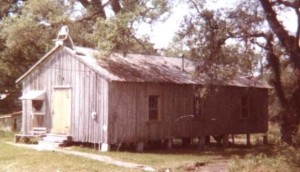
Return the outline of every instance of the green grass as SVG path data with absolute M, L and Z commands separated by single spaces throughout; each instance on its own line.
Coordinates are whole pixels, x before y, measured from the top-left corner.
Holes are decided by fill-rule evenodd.
M 197 162 L 204 163 L 212 163 L 222 161 L 238 160 L 246 160 L 248 155 L 257 156 L 263 152 L 267 155 L 273 156 L 273 146 L 257 145 L 250 147 L 243 145 L 238 145 L 232 146 L 226 148 L 214 146 L 208 147 L 202 151 L 198 150 L 196 147 L 186 148 L 179 148 L 169 150 L 165 149 L 148 151 L 142 153 L 128 152 L 118 152 L 114 151 L 110 152 L 101 152 L 89 148 L 75 147 L 70 148 L 81 152 L 85 152 L 114 157 L 115 159 L 132 162 L 149 165 L 157 169 L 163 169 L 168 168 L 174 171 L 184 171 L 184 167 L 188 164 L 193 164 Z
M 0 141 L 12 141 L 13 138 L 15 133 L 11 132 L 7 132 L 2 130 L 1 129 L 0 127 Z
M 176 149 L 159 149 L 148 151 L 141 153 L 121 151 L 123 152 L 112 151 L 103 153 L 93 149 L 74 146 L 68 149 L 77 151 L 109 156 L 115 159 L 119 160 L 147 165 L 159 169 L 164 169 L 168 168 L 175 172 L 178 171 L 185 171 L 186 164 L 193 164 L 197 162 L 204 163 L 212 163 L 220 161 L 224 161 L 229 162 L 229 167 L 231 171 L 300 171 L 300 152 L 299 148 L 291 147 L 280 144 L 279 139 L 279 133 L 278 126 L 271 126 L 269 133 L 269 140 L 271 144 L 266 146 L 261 144 L 261 136 L 253 136 L 252 139 L 253 146 L 247 147 L 243 145 L 231 146 L 226 148 L 214 146 L 208 147 L 203 151 L 200 151 L 195 147 L 188 148 L 176 147 Z M 14 172 L 21 171 L 36 172 L 43 171 L 61 171 L 59 172 L 69 171 L 142 171 L 138 169 L 131 169 L 119 167 L 92 160 L 56 152 L 42 151 L 38 151 L 13 146 L 4 142 L 13 140 L 13 133 L 4 132 L 0 130 L 0 172 L 5 171 L 10 171 Z M 238 136 L 239 140 L 243 138 Z
M 122 171 L 139 171 L 141 170 L 124 168 L 106 164 L 98 161 L 90 160 L 83 158 L 56 152 L 44 151 L 39 151 L 13 146 L 4 142 L 8 141 L 12 141 L 12 133 L 7 133 L 0 130 L 0 172 L 7 172 L 5 171 L 14 172 L 61 172 L 77 171 L 84 172 L 92 172 L 109 171 L 113 172 Z

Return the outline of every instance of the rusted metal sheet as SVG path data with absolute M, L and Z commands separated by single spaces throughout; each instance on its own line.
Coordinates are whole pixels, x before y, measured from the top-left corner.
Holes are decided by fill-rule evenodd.
M 165 83 L 188 84 L 205 84 L 205 80 L 209 77 L 204 73 L 196 75 L 196 70 L 199 66 L 203 65 L 201 61 L 197 60 L 188 59 L 184 59 L 183 62 L 181 58 L 175 57 L 170 57 L 158 56 L 135 54 L 127 54 L 113 53 L 106 58 L 101 57 L 98 51 L 91 49 L 79 47 L 76 47 L 75 51 L 80 52 L 81 56 L 77 56 L 87 64 L 88 64 L 102 75 L 109 79 L 113 81 L 130 82 L 146 82 Z M 258 79 L 253 77 L 248 77 L 236 76 L 236 77 L 227 81 L 223 83 L 223 85 L 243 87 L 248 87 L 269 88 L 269 85 Z

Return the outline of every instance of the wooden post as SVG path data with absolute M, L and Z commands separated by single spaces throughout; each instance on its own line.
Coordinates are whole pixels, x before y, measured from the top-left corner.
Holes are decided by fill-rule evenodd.
M 205 146 L 206 138 L 205 136 L 201 136 L 197 139 L 199 140 L 198 145 L 199 150 L 203 150 Z
M 226 146 L 224 147 L 228 146 L 229 140 L 229 135 L 227 134 L 226 133 L 223 137 L 223 146 Z
M 205 138 L 205 144 L 208 145 L 210 144 L 210 135 L 206 135 Z
M 191 138 L 182 138 L 182 145 L 183 147 L 187 147 L 191 145 Z
M 250 135 L 250 133 L 247 133 L 246 135 L 247 139 L 246 137 L 247 145 L 247 146 L 251 146 Z
M 268 144 L 268 137 L 266 132 L 263 136 L 263 144 L 266 145 Z
M 101 146 L 101 152 L 106 152 L 110 151 L 110 145 L 106 143 L 102 143 Z
M 136 145 L 136 151 L 139 152 L 143 152 L 144 150 L 144 142 L 140 141 L 142 142 L 138 142 Z
M 173 139 L 167 139 L 167 148 L 170 149 L 173 147 Z

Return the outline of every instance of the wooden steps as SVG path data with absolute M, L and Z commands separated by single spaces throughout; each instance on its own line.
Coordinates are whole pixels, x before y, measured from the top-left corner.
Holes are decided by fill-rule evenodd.
M 72 140 L 71 136 L 64 135 L 60 134 L 56 134 L 50 133 L 43 137 L 43 139 L 38 142 L 38 145 L 43 148 L 48 149 L 67 146 L 72 142 Z
M 40 139 L 45 136 L 47 132 L 47 128 L 43 127 L 33 127 L 31 131 L 29 131 L 29 134 L 15 134 L 15 143 L 18 143 L 22 138 L 26 144 L 27 143 L 29 142 L 31 138 Z
M 43 136 L 46 135 L 47 131 L 48 130 L 44 127 L 34 127 L 33 126 L 32 131 L 30 131 L 30 134 L 33 135 Z

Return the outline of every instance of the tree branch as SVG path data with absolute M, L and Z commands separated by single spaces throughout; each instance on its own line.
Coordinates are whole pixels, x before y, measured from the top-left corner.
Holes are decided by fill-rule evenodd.
M 118 14 L 120 12 L 121 8 L 121 6 L 119 0 L 110 0 L 110 3 L 115 14 Z
M 268 0 L 259 0 L 265 12 L 267 21 L 268 21 L 270 27 L 274 33 L 275 33 L 282 45 L 286 50 L 290 57 L 296 68 L 300 69 L 300 57 L 298 41 L 296 37 L 289 35 L 287 30 L 285 30 L 282 24 L 278 21 L 276 12 L 273 10 L 271 2 Z
M 273 71 L 274 77 L 273 84 L 278 97 L 281 105 L 283 108 L 287 108 L 288 104 L 287 98 L 286 98 L 282 84 L 281 79 L 281 73 L 279 57 L 276 55 L 275 55 L 272 42 L 273 42 L 273 36 L 270 34 L 267 39 L 267 45 L 266 43 L 267 53 L 267 59 Z
M 300 1 L 298 0 L 297 3 L 298 8 L 294 8 L 296 9 L 294 10 L 297 16 L 297 25 L 298 23 L 296 34 L 296 41 L 297 39 L 298 41 L 294 42 L 296 43 L 294 44 L 299 44 L 300 34 L 300 10 L 299 12 Z M 294 45 L 296 46 L 298 45 Z
M 291 1 L 277 0 L 272 4 L 276 3 L 275 4 L 285 5 L 283 6 L 290 7 L 296 9 L 298 8 L 297 3 L 296 1 L 290 2 Z
M 94 19 L 98 17 L 106 18 L 106 14 L 104 10 L 104 5 L 102 5 L 102 1 L 98 0 L 78 0 L 84 7 L 88 12 L 88 15 L 90 15 L 83 20 L 90 20 Z
M 196 3 L 197 2 L 192 1 L 194 0 L 188 0 L 191 2 L 198 13 L 199 14 L 201 14 L 201 11 L 198 7 Z

